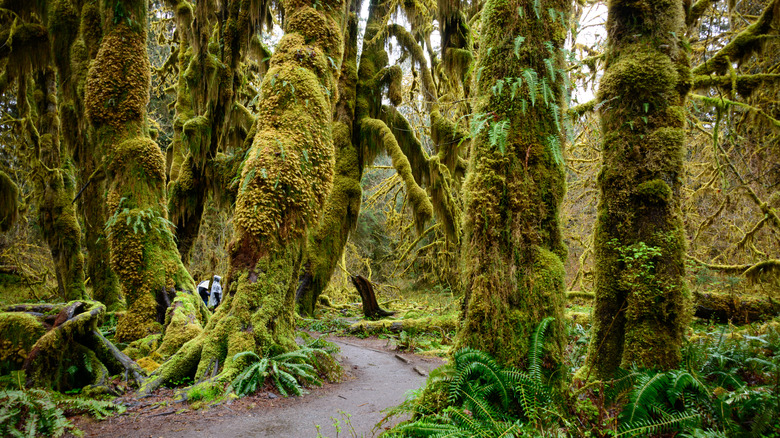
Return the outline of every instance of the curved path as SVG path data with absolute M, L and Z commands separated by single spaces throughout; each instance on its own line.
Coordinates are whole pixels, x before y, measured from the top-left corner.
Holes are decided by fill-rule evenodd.
M 423 358 L 413 355 L 400 355 L 372 348 L 359 340 L 345 341 L 331 338 L 341 349 L 341 362 L 348 374 L 343 383 L 312 389 L 310 393 L 302 397 L 278 398 L 270 394 L 262 394 L 260 403 L 220 405 L 201 412 L 175 415 L 163 408 L 140 415 L 119 417 L 90 425 L 81 425 L 86 436 L 135 437 L 227 437 L 246 438 L 253 437 L 295 438 L 316 437 L 318 424 L 322 436 L 333 438 L 337 436 L 333 418 L 339 419 L 341 430 L 338 436 L 344 437 L 361 436 L 370 437 L 378 435 L 381 430 L 373 430 L 375 425 L 384 418 L 382 410 L 401 403 L 409 391 L 421 387 L 425 382 L 424 374 L 443 363 L 438 359 Z M 347 413 L 355 435 L 345 423 Z

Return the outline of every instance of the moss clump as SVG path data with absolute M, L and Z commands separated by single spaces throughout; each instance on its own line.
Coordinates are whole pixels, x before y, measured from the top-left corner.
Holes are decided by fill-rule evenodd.
M 0 313 L 0 375 L 5 374 L 13 370 L 19 370 L 22 366 L 35 342 L 46 332 L 41 322 L 36 317 L 26 313 Z
M 94 125 L 109 125 L 118 129 L 128 122 L 142 120 L 145 115 L 145 108 L 149 101 L 149 90 L 151 78 L 150 67 L 145 45 L 146 35 L 135 31 L 124 23 L 111 29 L 103 38 L 92 68 L 89 71 L 85 93 L 85 108 L 87 117 Z

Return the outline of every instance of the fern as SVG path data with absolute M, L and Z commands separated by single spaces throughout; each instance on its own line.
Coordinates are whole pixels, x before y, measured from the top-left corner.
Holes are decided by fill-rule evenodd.
M 509 131 L 510 122 L 506 119 L 492 124 L 489 136 L 490 145 L 493 147 L 497 147 L 502 154 L 506 152 L 507 139 Z
M 55 404 L 49 392 L 35 389 L 21 391 L 17 390 L 9 391 L 0 391 L 0 435 L 7 436 L 31 437 L 40 435 L 58 437 L 69 431 L 77 433 L 78 429 L 65 417 L 62 410 Z
M 470 134 L 472 138 L 476 138 L 482 131 L 487 124 L 488 120 L 488 114 L 481 113 L 479 114 L 475 114 L 472 118 L 470 125 Z
M 555 81 L 556 77 L 556 71 L 557 71 L 553 62 L 554 60 L 551 58 L 545 58 L 544 61 L 546 67 L 551 81 Z
M 532 69 L 525 69 L 522 74 L 525 79 L 528 88 L 529 96 L 530 97 L 532 106 L 535 106 L 535 102 L 537 91 L 537 76 L 536 72 Z
M 252 351 L 244 351 L 233 356 L 234 361 L 244 358 L 249 359 L 249 364 L 235 377 L 227 391 L 233 391 L 240 397 L 256 392 L 265 382 L 269 377 L 282 395 L 287 396 L 291 393 L 298 396 L 304 393 L 302 384 L 313 384 L 318 386 L 322 384 L 314 367 L 310 362 L 315 354 L 327 354 L 323 349 L 304 347 L 303 348 L 271 357 L 260 357 Z
M 529 347 L 529 370 L 531 378 L 540 382 L 542 377 L 541 368 L 541 364 L 543 353 L 543 348 L 544 334 L 550 324 L 554 319 L 554 317 L 549 317 L 542 320 L 533 333 Z
M 501 366 L 487 353 L 469 348 L 462 349 L 454 353 L 450 365 L 443 367 L 446 371 L 441 371 L 439 379 L 449 384 L 447 392 L 449 407 L 439 414 L 423 415 L 414 422 L 397 427 L 389 432 L 389 436 L 474 437 L 502 437 L 530 435 L 561 422 L 566 423 L 561 405 L 550 388 L 542 380 L 541 364 L 545 334 L 554 318 L 547 318 L 538 325 L 531 338 L 528 357 L 529 371 L 525 372 L 514 368 Z
M 517 59 L 518 58 L 520 57 L 519 51 L 520 47 L 526 38 L 522 36 L 517 36 L 514 41 L 514 53 Z

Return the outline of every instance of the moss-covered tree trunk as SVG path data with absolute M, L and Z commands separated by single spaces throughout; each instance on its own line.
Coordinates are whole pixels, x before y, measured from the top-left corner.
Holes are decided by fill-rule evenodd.
M 356 79 L 348 79 L 351 95 L 345 97 L 334 128 L 334 140 L 338 150 L 334 187 L 325 208 L 325 213 L 316 230 L 311 233 L 297 293 L 298 308 L 303 314 L 312 315 L 317 299 L 327 285 L 340 258 L 351 230 L 356 226 L 362 195 L 360 184 L 364 166 L 370 164 L 383 149 L 390 155 L 394 167 L 405 184 L 409 201 L 413 211 L 418 232 L 423 232 L 424 224 L 433 216 L 433 205 L 415 177 L 415 171 L 401 144 L 386 123 L 379 118 L 386 89 L 388 98 L 395 104 L 401 103 L 401 72 L 398 66 L 388 67 L 389 58 L 384 48 L 384 39 L 380 34 L 391 3 L 374 0 L 369 3 L 368 15 L 361 56 Z M 355 64 L 347 58 L 344 72 L 355 68 Z M 346 117 L 353 112 L 355 117 L 347 125 Z
M 163 330 L 158 315 L 158 297 L 164 289 L 194 290 L 194 282 L 180 260 L 167 212 L 165 159 L 158 145 L 150 138 L 145 108 L 149 100 L 150 66 L 146 49 L 147 2 L 143 0 L 108 0 L 102 4 L 102 39 L 95 60 L 91 63 L 86 82 L 85 101 L 86 115 L 94 128 L 97 149 L 102 154 L 108 185 L 106 202 L 110 216 L 107 223 L 107 231 L 111 252 L 111 263 L 119 279 L 128 307 L 127 315 L 118 323 L 116 338 L 124 342 L 138 339 Z
M 296 293 L 296 300 L 298 311 L 301 315 L 313 315 L 317 300 L 326 287 L 335 269 L 343 251 L 350 233 L 356 226 L 362 198 L 362 189 L 360 183 L 362 171 L 357 144 L 354 140 L 353 128 L 357 78 L 357 19 L 355 11 L 351 11 L 349 21 L 345 35 L 345 47 L 338 86 L 339 97 L 334 114 L 334 120 L 332 126 L 334 148 L 336 152 L 335 170 L 332 189 L 325 203 L 322 216 L 317 226 L 312 228 L 308 234 L 308 242 Z
M 117 310 L 123 306 L 118 280 L 110 265 L 110 251 L 104 228 L 108 216 L 104 197 L 106 180 L 99 154 L 95 149 L 93 132 L 87 120 L 84 105 L 84 90 L 90 61 L 97 55 L 102 29 L 100 10 L 97 2 L 73 2 L 69 0 L 57 0 L 50 4 L 48 26 L 54 48 L 53 59 L 57 72 L 58 103 L 61 121 L 66 128 L 62 130 L 62 142 L 74 161 L 80 189 L 76 196 L 76 204 L 84 220 L 82 221 L 85 247 L 88 256 L 86 260 L 86 274 L 92 289 L 92 297 L 104 304 L 108 310 Z
M 27 160 L 31 170 L 31 179 L 34 184 L 34 195 L 38 210 L 38 218 L 42 233 L 49 246 L 55 266 L 60 298 L 64 300 L 81 299 L 86 296 L 83 256 L 81 252 L 81 233 L 72 199 L 75 193 L 75 185 L 72 174 L 73 170 L 68 161 L 61 157 L 55 75 L 54 70 L 47 66 L 35 73 L 24 73 L 17 78 L 20 113 L 26 121 L 23 137 L 29 146 Z
M 462 325 L 455 343 L 487 351 L 504 364 L 524 366 L 527 354 L 529 338 L 536 325 L 546 317 L 553 316 L 557 319 L 547 336 L 549 359 L 554 363 L 560 360 L 563 341 L 562 324 L 564 293 L 564 270 L 562 261 L 566 254 L 559 226 L 559 206 L 566 190 L 561 149 L 564 140 L 561 128 L 564 97 L 563 61 L 561 51 L 567 32 L 571 3 L 566 0 L 488 0 L 482 11 L 482 25 L 477 73 L 475 112 L 478 121 L 485 121 L 473 143 L 468 173 L 464 187 L 465 211 L 462 263 L 463 286 L 466 291 Z
M 166 380 L 194 372 L 199 377 L 224 364 L 221 376 L 226 379 L 234 377 L 239 366 L 231 358 L 237 353 L 248 350 L 264 354 L 297 349 L 294 337 L 294 297 L 308 227 L 316 221 L 332 184 L 334 162 L 333 139 L 331 122 L 338 91 L 337 84 L 344 44 L 343 38 L 347 12 L 347 1 L 334 0 L 313 4 L 296 0 L 285 0 L 283 6 L 285 11 L 284 36 L 279 42 L 261 86 L 262 100 L 255 128 L 254 141 L 243 164 L 234 217 L 234 240 L 229 246 L 230 264 L 224 300 L 202 334 L 185 344 L 177 353 L 161 366 L 143 390 L 150 391 Z
M 225 197 L 219 184 L 223 179 L 231 180 L 236 175 L 218 175 L 219 171 L 213 161 L 219 152 L 229 152 L 241 145 L 254 119 L 244 107 L 236 101 L 247 78 L 241 67 L 248 54 L 250 45 L 256 48 L 261 46 L 255 32 L 257 25 L 270 24 L 270 16 L 266 5 L 262 6 L 251 0 L 229 0 L 216 4 L 183 0 L 166 0 L 177 17 L 179 44 L 177 50 L 179 70 L 172 156 L 171 181 L 169 187 L 169 207 L 172 220 L 176 226 L 177 243 L 184 262 L 188 262 L 191 248 L 198 236 L 205 203 L 210 193 L 218 200 Z
M 586 366 L 579 373 L 580 377 L 608 378 L 619 367 L 639 366 L 666 369 L 676 366 L 681 359 L 680 350 L 689 313 L 689 295 L 684 282 L 684 264 L 685 242 L 680 206 L 684 153 L 685 98 L 691 83 L 689 60 L 682 40 L 684 29 L 684 3 L 680 0 L 656 1 L 636 1 L 612 0 L 609 5 L 607 62 L 600 88 L 603 165 L 598 178 L 601 196 L 595 233 L 596 293 L 591 342 Z
M 105 314 L 105 306 L 98 302 L 77 300 L 61 304 L 25 304 L 3 307 L 0 311 L 0 366 L 0 372 L 7 373 L 12 370 L 24 369 L 27 375 L 27 385 L 51 388 L 62 392 L 73 389 L 82 389 L 82 394 L 93 395 L 109 392 L 116 394 L 111 387 L 110 376 L 124 371 L 138 383 L 142 383 L 145 374 L 143 370 L 101 335 L 98 328 Z

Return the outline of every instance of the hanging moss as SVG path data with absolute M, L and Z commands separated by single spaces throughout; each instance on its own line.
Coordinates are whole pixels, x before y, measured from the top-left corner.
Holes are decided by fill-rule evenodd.
M 561 54 L 567 30 L 565 17 L 570 13 L 571 3 L 564 1 L 498 1 L 487 1 L 483 7 L 475 110 L 485 121 L 485 127 L 473 140 L 468 174 L 464 186 L 465 209 L 462 264 L 462 282 L 466 293 L 461 328 L 456 339 L 456 346 L 468 346 L 486 351 L 507 365 L 524 366 L 531 331 L 546 317 L 553 316 L 557 319 L 548 336 L 547 360 L 553 370 L 561 363 L 563 340 L 564 271 L 562 261 L 567 256 L 560 232 L 559 207 L 565 192 L 563 164 L 560 154 L 564 137 L 559 123 L 564 105 L 564 81 L 555 70 L 548 74 L 550 64 L 559 70 L 563 65 Z M 530 70 L 538 77 L 539 87 L 524 86 L 511 93 L 509 85 L 498 89 L 495 84 L 530 75 Z M 524 36 L 524 42 L 518 46 L 506 34 Z M 519 17 L 518 8 L 525 11 L 525 17 Z M 545 13 L 535 15 L 534 6 Z
M 15 20 L 8 33 L 0 34 L 0 38 L 3 42 L 0 51 L 0 59 L 7 58 L 5 69 L 12 78 L 47 67 L 51 56 L 51 50 L 48 31 L 45 26 L 39 23 Z
M 601 110 L 603 165 L 598 178 L 601 195 L 594 241 L 596 261 L 595 302 L 591 342 L 586 366 L 577 373 L 580 378 L 609 378 L 618 366 L 625 367 L 637 366 L 667 369 L 677 366 L 681 358 L 680 349 L 690 312 L 689 295 L 684 282 L 684 262 L 685 244 L 680 207 L 681 178 L 684 158 L 684 125 L 683 108 L 691 80 L 688 55 L 679 36 L 684 34 L 683 2 L 635 2 L 613 1 L 609 5 L 607 62 L 598 97 L 601 102 L 610 101 Z

